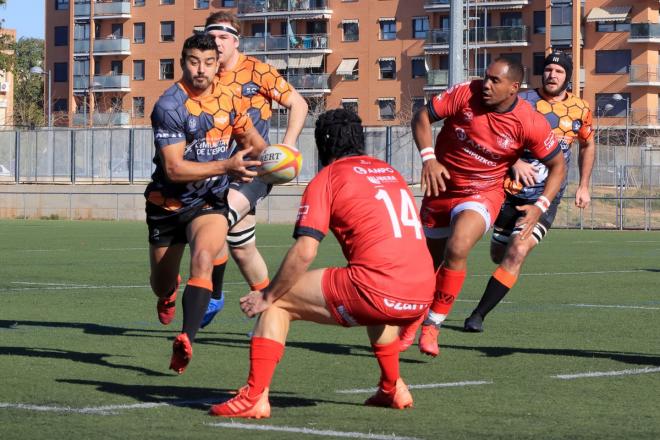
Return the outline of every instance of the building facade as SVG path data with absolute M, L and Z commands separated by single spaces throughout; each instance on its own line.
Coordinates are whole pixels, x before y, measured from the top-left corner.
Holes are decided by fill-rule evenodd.
M 13 126 L 14 104 L 14 77 L 11 71 L 0 70 L 0 127 L 3 128 Z M 15 41 L 16 37 L 16 32 L 14 29 L 0 28 L 0 34 L 5 36 L 10 41 Z M 6 171 L 0 167 L 0 176 Z M 10 55 L 12 52 L 6 52 L 6 55 Z
M 53 74 L 53 107 L 56 124 L 75 126 L 149 125 L 149 114 L 160 93 L 181 75 L 179 60 L 182 43 L 196 29 L 201 29 L 208 14 L 224 8 L 237 14 L 242 23 L 241 51 L 274 64 L 310 103 L 311 117 L 326 108 L 346 107 L 357 111 L 367 125 L 407 125 L 413 112 L 424 103 L 425 97 L 448 88 L 450 0 L 134 0 L 126 1 L 46 0 L 46 66 Z M 464 3 L 464 58 L 466 78 L 480 77 L 490 61 L 502 55 L 518 58 L 527 67 L 524 87 L 539 87 L 544 55 L 549 48 L 571 52 L 575 41 L 580 44 L 580 94 L 589 101 L 604 124 L 657 128 L 660 86 L 660 22 L 658 1 L 588 0 L 582 2 L 578 20 L 574 20 L 571 0 L 475 0 Z M 274 123 L 283 123 L 275 111 Z

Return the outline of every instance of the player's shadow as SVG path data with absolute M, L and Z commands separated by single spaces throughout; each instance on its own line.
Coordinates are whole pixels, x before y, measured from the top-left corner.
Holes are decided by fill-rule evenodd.
M 86 334 L 105 336 L 120 336 L 143 337 L 158 337 L 171 336 L 171 330 L 154 330 L 146 328 L 130 328 L 102 325 L 91 323 L 61 322 L 48 321 L 10 320 L 0 320 L 0 329 L 6 329 L 13 330 L 31 326 L 42 327 L 55 328 L 76 329 L 81 330 Z
M 184 386 L 128 385 L 110 382 L 75 379 L 58 379 L 57 382 L 76 385 L 93 386 L 98 391 L 132 398 L 138 401 L 147 403 L 158 402 L 177 406 L 201 409 L 208 409 L 210 405 L 228 400 L 235 395 L 236 389 L 213 389 Z M 299 397 L 287 392 L 274 392 L 270 391 L 269 398 L 271 406 L 284 408 L 299 407 L 311 407 L 322 403 L 363 406 L 359 404 L 345 401 L 339 401 L 317 398 L 311 399 Z
M 299 348 L 323 354 L 353 356 L 373 358 L 374 357 L 372 349 L 369 346 L 338 343 L 314 342 L 307 342 L 292 340 L 287 340 L 286 345 L 287 348 Z M 244 334 L 238 333 L 223 333 L 227 335 L 235 335 L 240 337 L 238 338 L 204 337 L 198 336 L 195 341 L 196 344 L 203 344 L 236 347 L 249 347 L 250 341 L 248 337 Z M 422 360 L 414 359 L 400 358 L 401 363 L 419 364 L 427 362 Z
M 138 366 L 118 363 L 109 362 L 106 358 L 128 357 L 126 356 L 119 356 L 115 354 L 83 352 L 50 348 L 24 347 L 4 347 L 0 346 L 0 356 L 20 356 L 36 358 L 43 358 L 59 360 L 66 360 L 101 366 L 116 369 L 121 369 L 140 373 L 150 376 L 167 376 L 168 374 Z

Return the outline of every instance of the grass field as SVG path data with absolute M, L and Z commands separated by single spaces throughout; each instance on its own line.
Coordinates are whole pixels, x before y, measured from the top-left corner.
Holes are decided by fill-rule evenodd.
M 494 266 L 488 260 L 488 242 L 484 239 L 473 252 L 464 290 L 440 335 L 442 354 L 434 360 L 420 355 L 415 346 L 401 356 L 401 370 L 415 397 L 415 409 L 399 411 L 361 406 L 379 376 L 364 330 L 293 323 L 284 358 L 275 375 L 271 392 L 272 418 L 264 421 L 225 420 L 207 416 L 208 405 L 225 399 L 245 381 L 248 365 L 248 332 L 254 323 L 241 317 L 237 298 L 247 290 L 235 266 L 230 265 L 227 276 L 228 304 L 216 321 L 198 334 L 193 361 L 181 377 L 168 370 L 172 339 L 180 330 L 181 312 L 170 327 L 162 327 L 155 318 L 155 298 L 148 287 L 146 227 L 139 222 L 0 221 L 0 439 L 175 439 L 262 438 L 569 439 L 660 439 L 660 232 L 553 231 L 530 259 L 517 286 L 485 322 L 485 334 L 462 333 L 462 322 L 475 305 Z M 258 241 L 273 274 L 290 241 L 291 226 L 259 226 Z M 338 245 L 330 238 L 323 243 L 315 266 L 344 264 Z

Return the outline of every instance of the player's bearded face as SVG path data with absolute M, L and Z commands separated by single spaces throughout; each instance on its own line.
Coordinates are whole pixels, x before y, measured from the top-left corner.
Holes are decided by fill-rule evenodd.
M 217 59 L 217 53 L 212 50 L 201 51 L 196 49 L 189 51 L 182 65 L 184 79 L 189 86 L 199 91 L 205 91 L 211 84 L 216 73 L 218 64 Z
M 568 85 L 567 74 L 562 66 L 555 64 L 549 64 L 544 68 L 543 77 L 542 75 L 543 90 L 546 95 L 553 96 L 558 96 L 562 94 Z

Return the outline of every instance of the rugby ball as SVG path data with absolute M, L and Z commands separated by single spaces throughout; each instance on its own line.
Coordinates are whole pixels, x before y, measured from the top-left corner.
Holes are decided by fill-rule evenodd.
M 302 164 L 302 155 L 296 148 L 282 144 L 274 144 L 265 148 L 259 157 L 261 164 L 258 174 L 262 181 L 275 185 L 289 182 L 298 176 L 301 170 Z

